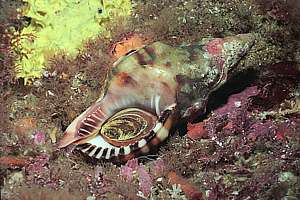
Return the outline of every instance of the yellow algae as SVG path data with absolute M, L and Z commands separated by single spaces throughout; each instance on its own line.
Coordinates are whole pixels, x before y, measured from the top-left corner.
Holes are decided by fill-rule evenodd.
M 130 16 L 132 7 L 130 0 L 63 0 L 59 1 L 55 0 L 23 0 L 26 4 L 21 10 L 21 15 L 31 19 L 29 25 L 23 28 L 20 32 L 16 32 L 14 40 L 12 40 L 12 44 L 19 57 L 16 63 L 17 78 L 24 78 L 25 84 L 31 80 L 40 77 L 45 69 L 45 65 L 48 59 L 56 53 L 63 52 L 72 57 L 76 56 L 83 45 L 87 40 L 94 38 L 99 34 L 103 34 L 108 37 L 110 33 L 106 27 L 108 21 L 120 16 Z

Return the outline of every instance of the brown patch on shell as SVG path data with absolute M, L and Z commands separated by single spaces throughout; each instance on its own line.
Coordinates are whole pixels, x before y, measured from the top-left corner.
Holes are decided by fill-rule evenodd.
M 171 61 L 170 63 L 169 61 L 164 64 L 164 65 L 166 68 L 170 68 L 172 66 Z
M 118 84 L 121 85 L 126 85 L 131 84 L 133 85 L 138 83 L 129 75 L 129 74 L 125 72 L 122 72 L 118 74 Z
M 128 34 L 123 34 L 115 43 L 111 44 L 110 52 L 111 56 L 115 59 L 117 59 L 129 53 L 130 52 L 143 47 L 146 43 L 146 39 L 140 34 L 132 33 L 126 33 Z

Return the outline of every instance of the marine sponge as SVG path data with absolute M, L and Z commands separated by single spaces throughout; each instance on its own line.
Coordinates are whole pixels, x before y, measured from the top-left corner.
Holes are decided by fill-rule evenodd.
M 23 0 L 26 4 L 20 11 L 23 16 L 30 20 L 30 24 L 19 32 L 15 32 L 15 37 L 12 41 L 15 50 L 18 54 L 19 58 L 16 63 L 17 78 L 24 78 L 25 84 L 35 78 L 41 77 L 48 59 L 58 53 L 62 52 L 71 57 L 75 57 L 85 42 L 96 37 L 101 33 L 108 37 L 110 33 L 106 26 L 108 22 L 117 17 L 121 17 L 130 16 L 132 7 L 130 0 L 91 0 L 87 1 L 69 0 L 60 1 L 50 0 Z

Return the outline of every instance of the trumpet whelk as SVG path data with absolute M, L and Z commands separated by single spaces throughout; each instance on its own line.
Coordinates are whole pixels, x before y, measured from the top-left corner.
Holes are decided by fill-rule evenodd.
M 230 71 L 236 68 L 239 61 L 247 52 L 254 43 L 255 39 L 252 34 L 242 34 L 223 38 L 208 39 L 192 44 L 173 47 L 160 42 L 155 42 L 134 51 L 118 59 L 112 68 L 106 83 L 106 89 L 102 96 L 84 112 L 77 117 L 69 126 L 60 142 L 59 147 L 62 148 L 74 143 L 77 148 L 91 157 L 116 161 L 125 161 L 141 154 L 146 154 L 168 137 L 170 129 L 180 120 L 185 119 L 189 120 L 193 119 L 203 112 L 209 94 L 225 82 Z

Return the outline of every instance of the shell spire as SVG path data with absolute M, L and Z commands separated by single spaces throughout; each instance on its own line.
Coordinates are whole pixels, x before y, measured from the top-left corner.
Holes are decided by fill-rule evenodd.
M 205 104 L 209 94 L 227 80 L 228 71 L 232 70 L 241 58 L 250 48 L 255 40 L 251 34 L 244 34 L 230 37 L 206 40 L 190 45 L 174 47 L 158 42 L 145 46 L 121 58 L 115 62 L 104 95 L 73 121 L 66 130 L 59 147 L 63 148 L 73 143 L 83 152 L 92 157 L 108 159 L 127 160 L 139 154 L 148 152 L 168 137 L 170 129 L 174 126 L 178 119 L 198 115 L 200 110 L 205 109 Z

